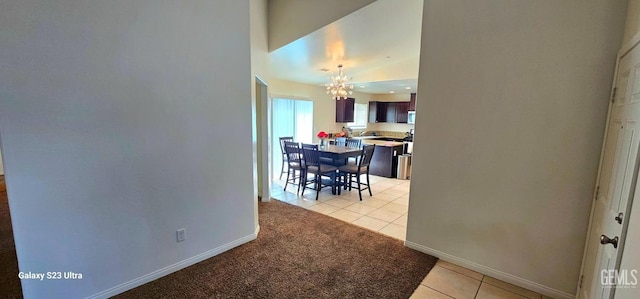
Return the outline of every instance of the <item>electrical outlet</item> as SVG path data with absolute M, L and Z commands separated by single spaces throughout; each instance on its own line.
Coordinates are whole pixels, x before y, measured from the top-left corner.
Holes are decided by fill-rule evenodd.
M 181 228 L 176 231 L 177 241 L 177 242 L 181 242 L 185 240 L 186 238 L 186 230 L 185 228 Z

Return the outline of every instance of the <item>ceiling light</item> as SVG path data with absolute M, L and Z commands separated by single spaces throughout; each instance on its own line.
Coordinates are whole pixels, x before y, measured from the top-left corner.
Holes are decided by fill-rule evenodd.
M 412 88 L 408 86 L 406 87 L 405 88 L 405 89 L 410 90 Z
M 338 100 L 343 99 L 347 99 L 347 96 L 351 94 L 354 87 L 353 85 L 347 85 L 347 76 L 343 74 L 342 67 L 344 66 L 340 64 L 338 67 L 338 74 L 330 77 L 331 82 L 326 84 L 326 93 L 331 94 L 334 99 Z
M 389 91 L 389 93 L 394 94 L 392 93 L 396 93 L 393 91 Z
M 365 86 L 363 85 L 361 85 L 360 88 L 365 88 Z

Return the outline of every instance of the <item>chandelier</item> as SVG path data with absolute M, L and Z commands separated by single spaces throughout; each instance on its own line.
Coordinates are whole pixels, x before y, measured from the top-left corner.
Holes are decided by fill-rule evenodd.
M 338 67 L 338 74 L 330 77 L 331 82 L 326 84 L 326 93 L 331 94 L 334 99 L 338 100 L 343 99 L 347 99 L 347 96 L 352 94 L 353 85 L 347 85 L 347 76 L 343 74 L 342 68 L 343 66 L 341 63 Z

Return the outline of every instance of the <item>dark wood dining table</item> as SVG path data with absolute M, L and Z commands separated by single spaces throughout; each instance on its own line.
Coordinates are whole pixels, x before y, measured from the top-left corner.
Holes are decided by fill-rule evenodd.
M 347 159 L 350 157 L 358 157 L 362 153 L 362 149 L 358 148 L 353 148 L 344 146 L 328 145 L 324 145 L 317 150 L 320 152 L 321 157 L 327 158 L 333 161 L 332 165 L 337 166 L 342 166 L 347 164 Z
M 339 167 L 347 164 L 347 159 L 350 157 L 357 157 L 361 155 L 363 149 L 357 148 L 353 148 L 344 146 L 330 145 L 325 145 L 323 146 L 319 146 L 318 151 L 320 152 L 320 156 L 331 160 L 331 163 L 325 163 Z M 333 185 L 332 192 L 334 194 L 341 194 L 340 190 L 341 184 L 338 184 L 337 176 L 333 175 L 331 180 Z

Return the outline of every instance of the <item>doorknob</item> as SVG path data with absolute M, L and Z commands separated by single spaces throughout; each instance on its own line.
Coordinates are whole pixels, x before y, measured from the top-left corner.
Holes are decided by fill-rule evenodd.
M 611 244 L 615 247 L 613 248 L 617 248 L 619 238 L 617 236 L 612 239 L 604 235 L 601 235 L 600 239 L 600 243 L 604 245 L 609 244 Z
M 617 215 L 614 219 L 620 224 L 622 224 L 623 218 L 623 213 L 619 213 L 618 216 Z

